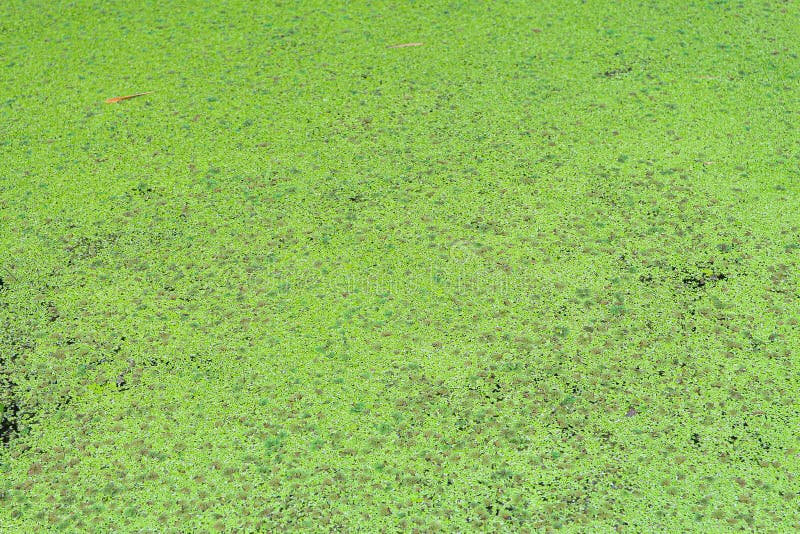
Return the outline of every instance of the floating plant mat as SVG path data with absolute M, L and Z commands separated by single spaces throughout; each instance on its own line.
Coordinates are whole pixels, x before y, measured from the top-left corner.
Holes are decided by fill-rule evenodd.
M 69 532 L 478 531 L 800 531 L 796 475 L 800 462 L 798 394 L 800 214 L 796 140 L 800 12 L 792 3 L 674 2 L 337 3 L 321 2 L 114 3 L 7 1 L 0 9 L 0 530 Z

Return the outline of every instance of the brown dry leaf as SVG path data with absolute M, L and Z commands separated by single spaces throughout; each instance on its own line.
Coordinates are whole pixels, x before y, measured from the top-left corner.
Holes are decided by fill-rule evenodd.
M 153 93 L 150 91 L 148 92 L 138 93 L 136 94 L 124 96 L 115 97 L 106 99 L 104 103 L 117 103 L 121 101 L 141 96 Z
M 405 47 L 420 46 L 424 44 L 420 42 L 416 42 L 414 43 L 408 43 L 393 45 L 389 46 L 389 48 L 401 48 Z

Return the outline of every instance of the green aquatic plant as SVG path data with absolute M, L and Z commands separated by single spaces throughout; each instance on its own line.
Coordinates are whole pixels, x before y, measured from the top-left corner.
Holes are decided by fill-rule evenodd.
M 11 0 L 0 4 L 0 432 L 0 530 L 75 531 L 574 531 L 797 531 L 800 526 L 793 476 L 798 466 L 796 381 L 799 214 L 794 140 L 798 12 L 789 4 L 644 2 L 370 3 L 145 3 L 105 5 L 83 1 L 39 3 Z

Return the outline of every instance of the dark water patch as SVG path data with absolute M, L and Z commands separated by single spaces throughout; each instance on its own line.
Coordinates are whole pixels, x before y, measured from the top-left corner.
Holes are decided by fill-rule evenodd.
M 16 400 L 12 400 L 8 405 L 3 406 L 2 415 L 0 418 L 0 442 L 7 445 L 18 432 L 18 423 L 20 410 Z
M 602 72 L 601 75 L 607 78 L 613 78 L 625 74 L 632 72 L 632 67 L 624 67 L 616 69 L 612 69 Z
M 702 289 L 707 285 L 719 281 L 724 280 L 728 277 L 723 273 L 714 273 L 710 274 L 692 275 L 683 278 L 682 283 L 686 286 L 693 289 Z

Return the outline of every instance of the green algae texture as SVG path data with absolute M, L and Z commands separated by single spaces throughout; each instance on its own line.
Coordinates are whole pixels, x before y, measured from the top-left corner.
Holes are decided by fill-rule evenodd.
M 780 1 L 282 2 L 217 1 L 131 2 L 5 0 L 0 12 L 0 532 L 799 532 L 800 273 L 800 4 Z M 147 95 L 108 105 L 105 99 L 150 91 Z

